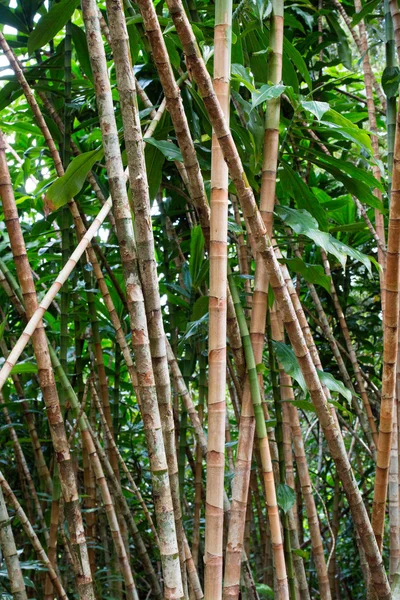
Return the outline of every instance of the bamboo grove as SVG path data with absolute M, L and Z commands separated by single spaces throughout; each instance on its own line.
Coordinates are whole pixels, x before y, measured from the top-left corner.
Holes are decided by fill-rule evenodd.
M 400 115 L 397 101 L 400 81 L 400 11 L 397 0 L 214 0 L 81 0 L 3 0 L 0 4 L 0 588 L 2 599 L 119 600 L 314 600 L 400 599 Z

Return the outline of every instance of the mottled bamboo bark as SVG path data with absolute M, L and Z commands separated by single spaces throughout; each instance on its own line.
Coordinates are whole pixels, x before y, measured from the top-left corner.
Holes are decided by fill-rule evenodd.
M 142 291 L 137 267 L 133 228 L 125 184 L 117 130 L 104 50 L 97 13 L 97 8 L 94 0 L 83 0 L 82 5 L 92 69 L 95 83 L 96 95 L 110 188 L 125 281 L 132 333 L 132 342 L 135 352 L 142 413 L 144 421 L 153 477 L 153 489 L 157 499 L 156 510 L 160 541 L 160 551 L 163 563 L 165 594 L 171 598 L 181 598 L 183 593 L 173 508 L 168 473 L 168 467 L 163 439 L 147 330 L 147 322 Z
M 39 371 L 39 379 L 47 411 L 48 419 L 59 470 L 61 486 L 66 506 L 66 514 L 72 545 L 79 558 L 80 571 L 76 573 L 78 590 L 81 600 L 93 599 L 93 589 L 85 537 L 83 531 L 82 517 L 79 506 L 79 497 L 63 420 L 53 372 L 48 352 L 47 340 L 41 320 L 32 336 L 32 340 Z M 27 318 L 30 319 L 36 311 L 38 306 L 34 283 L 27 255 L 12 188 L 5 155 L 5 144 L 0 133 L 0 196 L 2 197 L 5 219 L 26 310 Z
M 27 594 L 15 542 L 11 526 L 9 517 L 4 499 L 2 488 L 0 488 L 0 546 L 6 565 L 11 592 L 14 600 L 27 600 Z
M 229 527 L 224 589 L 224 598 L 237 598 L 239 588 L 240 574 L 241 545 L 243 541 L 246 500 L 249 483 L 255 423 L 250 385 L 247 377 L 244 385 L 235 476 L 232 487 L 232 499 L 231 518 Z M 272 234 L 272 220 L 274 205 L 279 137 L 280 99 L 268 100 L 265 125 L 263 170 L 260 202 L 264 221 L 268 226 L 268 232 Z M 268 288 L 268 279 L 261 257 L 256 255 L 256 269 L 250 328 L 251 340 L 256 364 L 261 363 L 265 334 Z M 278 0 L 272 4 L 269 69 L 268 79 L 275 83 L 279 83 L 282 76 L 283 12 L 283 3 Z
M 37 554 L 38 558 L 47 569 L 53 586 L 57 595 L 60 600 L 69 600 L 59 578 L 43 548 L 29 520 L 18 501 L 4 477 L 0 471 L 0 485 L 5 496 L 8 502 L 15 511 L 18 518 L 26 534 L 30 540 L 34 549 Z
M 389 217 L 387 263 L 385 278 L 384 293 L 386 297 L 386 306 L 384 314 L 384 336 L 382 394 L 376 474 L 374 490 L 374 497 L 372 513 L 372 524 L 379 548 L 382 549 L 390 458 L 390 454 L 392 438 L 393 409 L 395 390 L 398 343 L 400 267 L 400 131 L 400 116 L 398 112 L 397 116 L 390 210 Z
M 297 357 L 334 461 L 345 490 L 351 509 L 355 525 L 360 532 L 360 538 L 371 570 L 371 580 L 376 591 L 383 598 L 390 598 L 390 589 L 377 544 L 358 488 L 347 457 L 340 431 L 332 415 L 308 349 L 277 260 L 262 219 L 258 211 L 253 192 L 249 185 L 238 153 L 218 102 L 213 91 L 212 84 L 203 61 L 192 30 L 180 0 L 167 0 L 170 13 L 183 46 L 187 62 L 204 102 L 212 124 L 218 138 L 241 204 L 244 216 L 248 221 L 257 248 L 265 264 L 283 320 L 295 353 Z
M 227 304 L 226 294 L 227 286 L 227 230 L 228 208 L 228 171 L 216 137 L 213 132 L 212 140 L 211 171 L 210 253 L 209 327 L 208 348 L 209 382 L 208 405 L 208 434 L 206 479 L 205 532 L 205 576 L 204 591 L 206 600 L 220 600 L 222 596 L 223 568 L 223 538 L 224 516 L 223 504 L 224 488 L 225 454 L 226 382 L 226 338 Z M 213 82 L 215 93 L 219 101 L 227 123 L 229 123 L 230 99 L 231 14 L 232 6 L 231 0 L 217 0 L 215 7 L 214 48 L 214 74 Z
M 119 0 L 108 0 L 107 5 L 111 41 L 116 71 L 117 83 L 121 104 L 121 110 L 124 128 L 124 135 L 127 151 L 133 210 L 135 215 L 134 228 L 137 247 L 137 256 L 146 312 L 152 364 L 163 431 L 177 536 L 183 581 L 186 577 L 182 519 L 180 499 L 174 423 L 171 400 L 171 390 L 169 378 L 164 329 L 162 318 L 153 232 L 151 225 L 152 219 L 144 156 L 144 148 L 137 104 L 135 82 L 131 65 L 128 34 L 122 4 Z

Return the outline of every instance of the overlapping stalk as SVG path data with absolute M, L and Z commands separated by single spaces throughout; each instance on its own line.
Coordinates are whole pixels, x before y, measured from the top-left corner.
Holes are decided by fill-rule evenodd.
M 306 344 L 283 277 L 254 198 L 253 192 L 245 175 L 241 161 L 217 99 L 214 94 L 211 81 L 203 61 L 192 29 L 179 0 L 167 0 L 169 10 L 185 52 L 187 61 L 196 82 L 220 144 L 241 204 L 244 216 L 247 220 L 257 248 L 265 264 L 278 305 L 293 348 L 297 357 L 318 416 L 320 421 L 339 475 L 343 483 L 356 527 L 361 533 L 360 537 L 370 568 L 372 583 L 376 591 L 383 598 L 390 598 L 390 589 L 379 551 L 360 492 L 354 479 L 344 446 L 340 431 L 333 418 L 316 371 Z
M 224 513 L 223 506 L 225 462 L 226 377 L 226 338 L 227 304 L 226 294 L 227 286 L 227 231 L 228 209 L 228 170 L 214 132 L 212 138 L 211 173 L 210 249 L 209 333 L 208 344 L 209 380 L 208 407 L 208 430 L 205 515 L 206 519 L 205 532 L 205 590 L 205 600 L 220 600 L 222 596 L 223 566 L 223 535 Z M 227 123 L 229 123 L 230 102 L 231 22 L 232 4 L 231 0 L 217 0 L 215 7 L 214 50 L 214 68 L 213 85 Z
M 7 509 L 4 498 L 2 489 L 0 486 L 0 546 L 5 562 L 10 583 L 11 592 L 14 600 L 26 600 L 28 598 L 23 577 L 20 563 Z
M 25 306 L 27 316 L 33 328 L 29 329 L 29 322 L 23 335 L 19 349 L 17 344 L 7 359 L 0 375 L 0 388 L 3 385 L 14 364 L 13 358 L 25 346 L 31 335 L 39 371 L 39 379 L 47 411 L 48 419 L 59 470 L 61 486 L 66 508 L 66 513 L 72 546 L 78 557 L 76 564 L 80 566 L 80 570 L 76 573 L 78 590 L 81 600 L 93 599 L 93 589 L 86 542 L 84 534 L 77 487 L 53 372 L 48 352 L 48 344 L 41 319 L 48 294 L 38 307 L 35 288 L 21 229 L 5 155 L 5 145 L 0 132 L 0 195 L 2 199 L 5 219 Z M 52 287 L 55 295 L 65 280 L 59 279 Z M 64 273 L 77 263 L 71 258 L 63 269 Z
M 137 366 L 138 386 L 140 391 L 141 409 L 144 422 L 153 478 L 153 488 L 156 499 L 156 511 L 160 542 L 160 551 L 163 564 L 164 584 L 171 598 L 182 598 L 183 593 L 174 516 L 165 450 L 163 439 L 147 329 L 147 321 L 138 270 L 133 228 L 126 189 L 110 85 L 97 11 L 96 3 L 92 0 L 83 0 L 82 5 L 89 51 L 94 79 L 99 116 L 111 195 L 113 199 L 113 208 L 125 282 L 132 334 L 132 340 Z

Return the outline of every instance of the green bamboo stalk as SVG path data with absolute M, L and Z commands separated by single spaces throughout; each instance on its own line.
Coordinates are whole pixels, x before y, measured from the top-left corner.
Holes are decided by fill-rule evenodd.
M 275 485 L 269 447 L 269 443 L 263 409 L 258 377 L 250 335 L 233 274 L 229 267 L 228 277 L 229 285 L 241 334 L 244 351 L 246 359 L 248 377 L 255 419 L 255 429 L 259 441 L 268 513 L 271 531 L 271 539 L 274 552 L 276 574 L 278 590 L 278 598 L 289 599 L 289 592 L 279 515 L 277 503 Z
M 286 484 L 286 469 L 284 453 L 283 438 L 283 417 L 282 412 L 281 399 L 278 382 L 278 373 L 272 345 L 270 322 L 268 324 L 268 352 L 273 396 L 276 422 L 275 435 L 278 450 L 279 470 L 279 479 L 281 484 Z M 282 516 L 284 536 L 284 541 L 285 557 L 287 569 L 290 598 L 292 600 L 296 600 L 296 582 L 294 570 L 289 523 L 289 517 L 286 511 Z

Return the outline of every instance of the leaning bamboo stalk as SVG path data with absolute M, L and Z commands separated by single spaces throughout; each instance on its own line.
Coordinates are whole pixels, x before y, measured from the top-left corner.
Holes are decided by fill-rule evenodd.
M 371 570 L 371 580 L 376 591 L 384 598 L 390 598 L 390 589 L 385 571 L 362 498 L 353 476 L 340 432 L 332 415 L 305 341 L 275 254 L 256 204 L 253 192 L 245 175 L 241 161 L 228 127 L 225 122 L 223 113 L 215 96 L 210 78 L 197 45 L 195 37 L 180 0 L 167 0 L 168 7 L 184 50 L 188 64 L 194 79 L 199 86 L 199 90 L 229 167 L 231 177 L 241 204 L 244 216 L 248 221 L 257 249 L 266 265 L 268 274 L 292 345 L 298 359 L 331 452 L 346 493 L 356 526 L 362 532 L 361 541 Z
M 387 262 L 384 291 L 386 298 L 386 306 L 383 319 L 384 325 L 383 371 L 382 380 L 382 394 L 376 475 L 374 490 L 374 498 L 372 512 L 372 523 L 379 547 L 382 548 L 386 505 L 391 443 L 392 439 L 393 407 L 395 391 L 398 343 L 400 276 L 400 123 L 400 112 L 397 116 L 393 168 L 391 198 L 389 217 Z
M 94 236 L 103 222 L 107 214 L 111 208 L 111 200 L 109 200 L 101 209 L 83 238 L 81 240 L 76 248 L 52 285 L 30 318 L 23 332 L 7 358 L 0 371 L 0 390 L 1 390 L 11 372 L 13 366 L 17 363 L 18 359 L 31 338 L 42 318 L 65 281 L 73 270 L 88 246 L 92 237 Z
M 175 444 L 175 429 L 171 401 L 171 389 L 168 370 L 164 328 L 162 316 L 153 231 L 151 225 L 152 219 L 144 156 L 144 147 L 137 104 L 135 81 L 130 64 L 129 40 L 122 3 L 115 0 L 111 0 L 106 3 L 108 12 L 111 44 L 115 64 L 117 84 L 121 105 L 121 110 L 128 161 L 130 186 L 132 194 L 132 204 L 135 217 L 134 226 L 138 263 L 143 293 L 147 322 L 154 377 L 161 420 L 163 428 L 164 441 L 169 475 L 177 538 L 183 581 L 186 577 L 182 516 L 179 488 L 177 456 Z
M 26 534 L 30 540 L 35 551 L 36 551 L 38 558 L 47 569 L 53 586 L 59 599 L 62 600 L 68 600 L 67 595 L 57 574 L 43 548 L 38 537 L 35 532 L 29 520 L 18 501 L 12 490 L 5 479 L 2 473 L 0 471 L 0 485 L 7 500 L 14 510 Z
M 48 345 L 41 318 L 51 301 L 66 279 L 59 279 L 52 287 L 52 293 L 45 296 L 44 302 L 38 305 L 34 284 L 18 214 L 5 155 L 5 145 L 0 132 L 0 194 L 2 198 L 5 220 L 27 315 L 30 319 L 21 337 L 3 366 L 0 378 L 0 390 L 21 352 L 32 335 L 35 354 L 38 364 L 40 384 L 47 410 L 48 420 L 59 469 L 62 492 L 68 509 L 67 514 L 68 525 L 74 550 L 79 558 L 79 569 L 76 574 L 79 594 L 81 598 L 92 598 L 94 594 L 85 538 L 83 533 L 82 516 L 80 511 L 78 491 L 55 382 L 48 351 Z M 64 274 L 71 271 L 76 262 L 70 258 L 63 270 Z
M 81 3 L 85 22 L 89 53 L 95 84 L 96 95 L 111 195 L 113 199 L 113 207 L 126 287 L 132 334 L 132 341 L 137 365 L 138 385 L 140 392 L 142 413 L 149 451 L 154 493 L 157 499 L 156 504 L 157 522 L 160 534 L 160 550 L 163 566 L 165 588 L 172 598 L 182 598 L 183 591 L 174 516 L 165 450 L 150 351 L 147 328 L 147 321 L 137 264 L 133 227 L 125 183 L 117 129 L 103 43 L 101 35 L 96 3 L 92 0 L 85 0 Z
M 227 303 L 226 295 L 227 285 L 227 231 L 228 209 L 228 171 L 216 137 L 213 131 L 212 140 L 211 170 L 210 243 L 209 259 L 210 263 L 209 316 L 208 354 L 209 370 L 207 467 L 206 474 L 205 535 L 205 550 L 204 554 L 205 572 L 204 592 L 206 600 L 218 600 L 222 599 L 223 575 L 223 537 L 224 515 L 223 505 L 225 462 L 226 376 L 226 337 Z M 213 85 L 226 119 L 229 124 L 230 102 L 230 71 L 232 0 L 217 0 L 215 7 L 214 46 L 214 66 Z
M 279 514 L 276 496 L 275 484 L 269 447 L 269 442 L 266 427 L 255 360 L 247 325 L 234 279 L 233 273 L 228 273 L 229 283 L 243 340 L 247 364 L 248 379 L 251 390 L 251 396 L 255 419 L 255 426 L 258 439 L 262 465 L 267 507 L 271 531 L 271 538 L 274 554 L 278 599 L 289 599 L 289 592 Z M 234 597 L 238 597 L 236 591 Z
M 17 550 L 4 498 L 2 490 L 0 486 L 0 546 L 6 565 L 11 592 L 14 600 L 27 600 L 27 594 L 20 564 Z
M 331 596 L 328 577 L 327 565 L 325 559 L 322 539 L 317 511 L 308 466 L 304 445 L 298 410 L 292 403 L 295 399 L 292 384 L 291 378 L 285 374 L 281 366 L 280 369 L 286 383 L 282 397 L 285 400 L 283 410 L 287 412 L 293 440 L 293 448 L 296 461 L 297 471 L 303 495 L 306 511 L 310 535 L 313 557 L 315 562 L 321 598 L 325 600 L 330 600 Z M 274 311 L 271 314 L 271 326 L 273 339 L 279 342 L 284 342 L 284 337 L 278 312 Z

